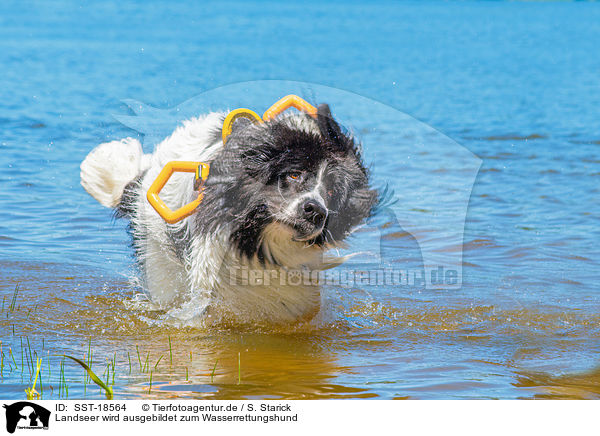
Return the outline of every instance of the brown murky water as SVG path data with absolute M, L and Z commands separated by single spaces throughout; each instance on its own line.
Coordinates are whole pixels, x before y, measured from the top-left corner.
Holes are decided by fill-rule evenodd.
M 190 327 L 179 327 L 162 312 L 149 310 L 126 279 L 103 278 L 108 284 L 97 287 L 99 277 L 92 271 L 77 269 L 77 275 L 66 275 L 62 265 L 10 263 L 2 262 L 2 270 L 12 272 L 0 282 L 1 297 L 4 302 L 0 323 L 4 360 L 3 376 L 0 385 L 4 397 L 23 398 L 23 390 L 31 383 L 29 355 L 43 358 L 41 378 L 44 398 L 65 398 L 64 384 L 68 385 L 69 398 L 103 398 L 103 392 L 94 385 L 84 383 L 84 371 L 72 362 L 65 362 L 65 382 L 61 380 L 61 355 L 66 354 L 88 359 L 88 348 L 92 353 L 92 366 L 96 373 L 113 384 L 116 398 L 212 398 L 216 399 L 257 398 L 315 399 L 328 398 L 598 398 L 600 391 L 598 370 L 560 373 L 576 355 L 597 351 L 598 344 L 589 338 L 600 328 L 600 316 L 571 311 L 504 309 L 492 306 L 444 307 L 422 299 L 383 302 L 367 301 L 364 292 L 356 290 L 346 295 L 353 304 L 338 308 L 333 321 L 275 328 L 225 328 L 208 330 Z M 10 308 L 17 280 L 19 288 L 14 309 Z M 14 364 L 8 352 L 10 346 L 14 356 Z

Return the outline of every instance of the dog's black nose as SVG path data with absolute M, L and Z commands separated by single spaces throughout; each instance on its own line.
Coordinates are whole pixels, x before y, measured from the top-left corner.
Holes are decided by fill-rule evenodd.
M 326 217 L 327 215 L 327 211 L 323 205 L 318 202 L 314 200 L 309 200 L 304 203 L 303 208 L 303 217 L 307 220 L 317 225 L 321 225 Z

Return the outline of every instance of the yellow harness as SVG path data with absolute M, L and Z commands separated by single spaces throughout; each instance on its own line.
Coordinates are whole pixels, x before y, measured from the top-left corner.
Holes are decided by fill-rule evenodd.
M 170 161 L 163 168 L 147 191 L 147 199 L 160 216 L 168 223 L 173 224 L 194 213 L 203 198 L 203 185 L 209 174 L 210 165 L 204 162 L 182 161 Z M 275 103 L 263 114 L 262 118 L 256 113 L 249 109 L 242 108 L 231 111 L 224 120 L 222 131 L 223 144 L 226 144 L 227 137 L 231 134 L 234 122 L 240 118 L 245 118 L 254 123 L 262 123 L 270 120 L 291 107 L 305 112 L 315 119 L 317 115 L 317 109 L 301 98 L 295 95 L 288 95 Z M 195 183 L 194 187 L 198 192 L 198 198 L 173 212 L 158 195 L 174 172 L 184 172 L 195 173 Z

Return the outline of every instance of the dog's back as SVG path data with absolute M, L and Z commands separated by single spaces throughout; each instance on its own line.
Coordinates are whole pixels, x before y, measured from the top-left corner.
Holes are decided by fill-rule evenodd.
M 144 154 L 140 142 L 132 138 L 102 144 L 91 151 L 81 165 L 81 183 L 85 190 L 103 206 L 114 208 L 117 216 L 128 218 L 137 258 L 143 274 L 143 285 L 157 304 L 161 306 L 172 304 L 175 300 L 185 298 L 188 290 L 180 251 L 172 235 L 188 225 L 187 219 L 176 225 L 169 225 L 155 212 L 145 198 L 145 194 L 152 182 L 167 162 L 177 160 L 186 160 L 210 162 L 223 143 L 218 140 L 224 114 L 212 113 L 185 121 L 173 134 L 160 143 L 152 154 Z M 161 192 L 161 196 L 169 206 L 175 209 L 188 202 L 195 191 L 191 188 L 193 181 L 183 175 L 174 174 Z

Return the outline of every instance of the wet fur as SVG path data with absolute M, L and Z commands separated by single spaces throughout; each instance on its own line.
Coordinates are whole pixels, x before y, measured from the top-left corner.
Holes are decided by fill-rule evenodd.
M 332 116 L 327 105 L 319 105 L 317 120 L 303 113 L 295 113 L 261 124 L 237 122 L 224 148 L 220 130 L 225 114 L 215 113 L 187 121 L 157 147 L 154 153 L 138 159 L 137 176 L 124 189 L 116 210 L 118 216 L 129 219 L 133 243 L 146 288 L 153 301 L 165 309 L 185 305 L 192 313 L 210 322 L 224 321 L 281 323 L 311 319 L 320 309 L 320 289 L 316 284 L 282 284 L 278 281 L 251 285 L 232 278 L 232 273 L 248 270 L 273 271 L 273 277 L 290 271 L 319 270 L 329 267 L 333 260 L 324 256 L 325 252 L 340 245 L 349 233 L 368 216 L 377 200 L 376 192 L 369 188 L 368 174 L 362 162 L 359 148 L 351 136 L 343 132 Z M 204 198 L 196 213 L 174 225 L 166 224 L 146 201 L 146 191 L 163 166 L 170 160 L 189 160 L 210 162 L 210 175 L 204 186 Z M 161 192 L 161 197 L 173 210 L 194 199 L 193 180 L 187 175 L 175 174 Z M 312 198 L 326 206 L 327 213 L 322 230 L 311 221 L 297 216 L 305 201 Z M 86 168 L 88 174 L 102 173 L 101 163 L 90 158 Z M 82 165 L 82 184 L 93 177 L 84 173 L 85 161 Z M 294 181 L 289 174 L 302 174 L 302 181 Z M 306 240 L 297 240 L 314 233 L 316 237 Z

